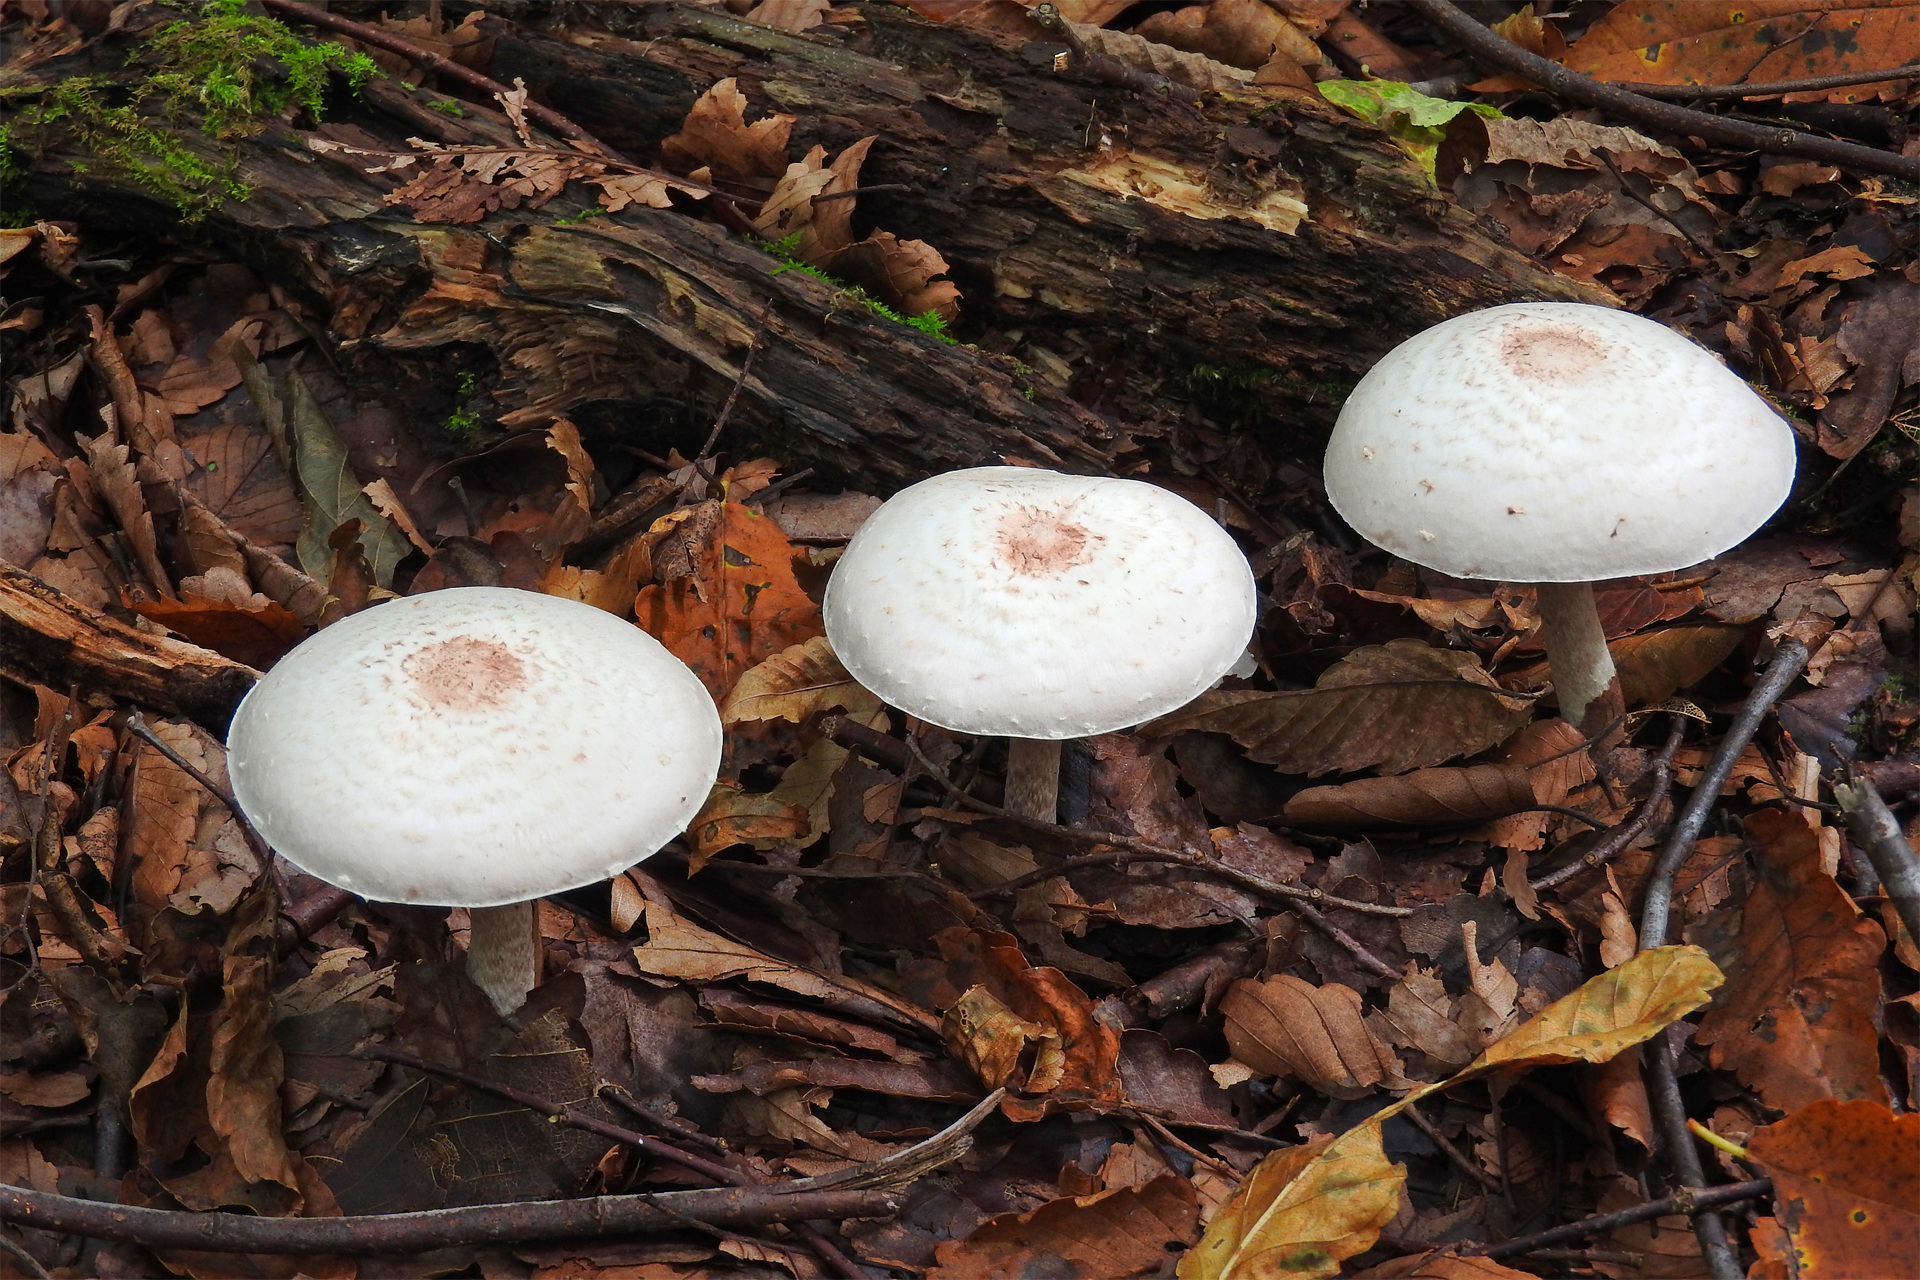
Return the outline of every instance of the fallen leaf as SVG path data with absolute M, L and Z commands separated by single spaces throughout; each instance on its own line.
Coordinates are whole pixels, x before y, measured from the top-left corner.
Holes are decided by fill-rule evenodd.
M 1845 0 L 1813 8 L 1798 0 L 1761 0 L 1760 4 L 1735 0 L 1631 0 L 1608 11 L 1569 48 L 1564 64 L 1600 79 L 1633 83 L 1722 85 L 1814 77 L 1896 67 L 1913 62 L 1912 50 L 1920 45 L 1920 16 L 1903 0 Z M 1861 101 L 1900 94 L 1911 81 L 1886 81 L 1790 95 L 1789 100 Z
M 1310 36 L 1260 0 L 1216 0 L 1207 5 L 1193 5 L 1178 11 L 1153 14 L 1135 28 L 1140 36 L 1247 70 L 1257 70 L 1278 55 L 1298 65 L 1319 65 L 1327 60 Z
M 1519 1280 L 1532 1274 L 1517 1271 L 1484 1257 L 1463 1257 L 1443 1250 L 1397 1258 L 1354 1274 L 1354 1280 Z
M 1287 773 L 1317 774 L 1373 768 L 1392 774 L 1428 766 L 1490 748 L 1532 718 L 1532 700 L 1498 688 L 1471 653 L 1436 649 L 1414 639 L 1397 639 L 1385 645 L 1360 648 L 1322 674 L 1313 690 L 1285 692 L 1211 691 L 1190 706 L 1145 727 L 1155 737 L 1192 729 L 1226 733 L 1247 750 L 1251 758 Z
M 860 716 L 881 706 L 879 699 L 854 681 L 837 659 L 823 634 L 774 654 L 741 676 L 720 708 L 723 725 L 778 719 L 800 724 L 819 711 L 837 707 Z
M 1457 825 L 1481 821 L 1533 808 L 1537 803 L 1530 772 L 1524 766 L 1493 764 L 1467 767 L 1418 769 L 1395 777 L 1359 779 L 1339 785 L 1307 788 L 1290 799 L 1282 812 L 1287 822 L 1301 825 L 1368 828 L 1386 826 Z
M 1664 628 L 1610 641 L 1608 646 L 1620 678 L 1623 696 L 1629 707 L 1665 700 L 1676 692 L 1689 688 L 1715 669 L 1738 648 L 1746 631 L 1745 627 L 1709 624 Z
M 794 574 L 795 551 L 773 521 L 736 503 L 714 503 L 718 516 L 711 538 L 699 549 L 692 577 L 641 588 L 634 609 L 640 625 L 692 669 L 717 699 L 736 686 L 742 674 L 772 655 L 823 632 L 818 606 L 806 595 Z
M 1360 993 L 1337 982 L 1317 987 L 1286 973 L 1258 982 L 1243 979 L 1234 983 L 1220 1003 L 1225 1035 L 1234 1057 L 1266 1075 L 1293 1076 L 1334 1098 L 1361 1098 L 1381 1087 L 1391 1087 L 1399 1080 L 1400 1064 L 1363 1023 Z
M 1755 1132 L 1745 1146 L 1751 1158 L 1772 1177 L 1775 1233 L 1757 1230 L 1755 1240 L 1762 1258 L 1748 1274 L 1767 1279 L 1792 1277 L 1821 1280 L 1910 1273 L 1920 1253 L 1920 1116 L 1910 1112 L 1896 1117 L 1877 1101 L 1816 1101 Z
M 1192 1244 L 1200 1232 L 1194 1187 L 1183 1177 L 1166 1173 L 1141 1185 L 1051 1201 L 1030 1212 L 1002 1214 L 988 1220 L 963 1239 L 944 1242 L 937 1251 L 938 1265 L 926 1273 L 930 1280 L 1007 1280 L 1036 1275 L 1082 1275 L 1116 1279 L 1160 1273 L 1169 1256 Z
M 711 171 L 711 180 L 719 184 L 736 183 L 768 191 L 786 171 L 788 138 L 796 117 L 773 113 L 749 126 L 745 123 L 746 98 L 738 91 L 736 79 L 729 77 L 716 82 L 696 99 L 680 129 L 661 143 L 662 162 L 676 171 L 690 174 L 703 167 Z
M 264 431 L 250 429 L 239 423 L 224 423 L 205 435 L 186 440 L 183 446 L 198 465 L 189 473 L 184 487 L 225 524 L 253 541 L 269 545 L 294 542 L 305 519 L 291 479 L 275 453 L 272 441 Z
M 159 623 L 196 645 L 211 649 L 257 670 L 265 670 L 308 635 L 308 627 L 279 604 L 261 597 L 256 605 L 235 604 L 207 598 L 187 588 L 189 580 L 183 580 L 181 600 L 128 601 L 127 605 L 142 616 Z
M 1822 868 L 1819 835 L 1797 815 L 1769 809 L 1751 816 L 1745 824 L 1759 878 L 1742 902 L 1722 908 L 1697 928 L 1722 958 L 1729 984 L 1696 1031 L 1696 1042 L 1710 1047 L 1713 1066 L 1731 1069 L 1770 1105 L 1791 1111 L 1827 1097 L 1842 1100 L 1883 1096 L 1873 1012 L 1881 994 L 1877 963 L 1886 939 L 1878 925 L 1862 916 L 1846 894 Z

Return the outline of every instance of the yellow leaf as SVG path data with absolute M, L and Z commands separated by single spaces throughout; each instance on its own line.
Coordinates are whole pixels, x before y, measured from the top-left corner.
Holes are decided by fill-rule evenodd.
M 1342 1261 L 1370 1249 L 1397 1209 L 1405 1167 L 1386 1163 L 1379 1126 L 1416 1100 L 1493 1071 L 1572 1061 L 1605 1062 L 1703 1005 L 1724 977 L 1702 950 L 1691 945 L 1652 949 L 1582 985 L 1492 1046 L 1454 1078 L 1413 1092 L 1334 1141 L 1321 1136 L 1305 1145 L 1273 1153 L 1256 1167 L 1214 1218 L 1200 1244 L 1184 1256 L 1177 1272 L 1181 1280 L 1302 1280 L 1334 1274 Z
M 1214 1217 L 1201 1243 L 1183 1256 L 1177 1272 L 1180 1280 L 1222 1280 L 1255 1276 L 1263 1280 L 1302 1280 L 1336 1274 L 1342 1261 L 1370 1249 L 1397 1210 L 1404 1166 L 1388 1163 L 1381 1148 L 1378 1122 L 1369 1121 L 1336 1140 L 1321 1134 L 1304 1145 L 1274 1152 L 1255 1168 Z

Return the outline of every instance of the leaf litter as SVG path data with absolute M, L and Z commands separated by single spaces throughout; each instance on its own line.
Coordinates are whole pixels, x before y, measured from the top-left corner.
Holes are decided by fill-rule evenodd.
M 1066 827 L 1023 828 L 967 808 L 998 799 L 1000 747 L 905 720 L 847 679 L 819 632 L 819 583 L 850 528 L 804 525 L 804 488 L 761 502 L 780 459 L 627 459 L 564 418 L 508 440 L 407 442 L 318 349 L 306 305 L 239 263 L 157 251 L 171 282 L 86 323 L 71 267 L 100 232 L 51 222 L 5 234 L 4 272 L 84 321 L 23 366 L 0 447 L 0 544 L 8 561 L 80 601 L 260 669 L 317 626 L 397 592 L 501 582 L 584 600 L 652 631 L 705 680 L 729 726 L 725 772 L 685 844 L 612 884 L 542 909 L 545 981 L 522 1016 L 504 1024 L 458 975 L 464 929 L 353 901 L 297 923 L 322 886 L 253 852 L 220 803 L 108 708 L 17 676 L 4 695 L 5 1014 L 3 1181 L 76 1195 L 104 1187 L 89 1127 L 104 1106 L 127 1121 L 113 1196 L 131 1204 L 314 1217 L 709 1184 L 678 1166 L 360 1051 L 380 1044 L 712 1151 L 761 1181 L 847 1170 L 910 1147 L 998 1088 L 1008 1091 L 959 1160 L 914 1184 L 897 1215 L 842 1224 L 852 1257 L 916 1274 L 1526 1275 L 1466 1252 L 1549 1222 L 1645 1201 L 1653 1124 L 1635 1044 L 1681 1029 L 1695 1109 L 1775 1181 L 1749 1237 L 1756 1275 L 1862 1274 L 1912 1250 L 1915 971 L 1850 839 L 1817 805 L 1845 760 L 1912 754 L 1913 517 L 1886 537 L 1803 521 L 1691 571 L 1602 586 L 1602 612 L 1632 713 L 1627 747 L 1605 756 L 1549 714 L 1530 595 L 1367 560 L 1323 539 L 1249 548 L 1278 607 L 1260 636 L 1264 669 L 1141 731 L 1086 742 Z M 1874 179 L 1843 192 L 1833 169 L 1715 155 L 1613 124 L 1453 113 L 1434 154 L 1440 189 L 1554 268 L 1707 340 L 1791 408 L 1809 450 L 1883 471 L 1912 455 L 1911 200 Z M 741 200 L 761 237 L 908 315 L 960 313 L 946 258 L 930 243 L 854 228 L 852 198 L 876 139 L 788 153 L 797 117 L 722 79 L 702 95 L 651 171 L 533 145 L 522 88 L 499 100 L 523 147 L 380 152 L 315 135 L 308 144 L 410 177 L 392 196 L 422 223 L 469 224 L 588 184 L 608 211 Z M 1787 634 L 1815 649 L 1807 680 L 1723 787 L 1723 826 L 1688 850 L 1674 886 L 1688 945 L 1637 952 L 1633 914 L 1653 865 L 1653 833 L 1538 891 L 1528 878 L 1578 860 L 1637 806 L 1676 694 L 1717 715 L 1738 703 L 1754 660 Z M 1903 5 L 1770 9 L 1740 55 L 1716 7 L 1629 2 L 1568 40 L 1551 18 L 1515 36 L 1606 78 L 1732 83 L 1894 65 Z M 1127 5 L 1059 5 L 1099 51 L 1186 83 L 1313 93 L 1347 35 L 1411 66 L 1445 56 L 1344 3 L 1293 2 L 1179 8 L 1110 32 Z M 454 1250 L 432 1271 L 567 1265 L 575 1275 L 814 1274 L 815 1257 L 784 1227 L 755 1238 L 682 1232 L 648 1241 Z M 1600 1234 L 1586 1263 L 1605 1274 L 1697 1274 L 1702 1261 L 1682 1218 Z M 380 1274 L 368 1260 L 159 1251 L 176 1274 Z M 223 784 L 219 739 L 186 718 L 149 717 L 171 751 Z M 650 481 L 665 495 L 611 545 L 589 550 L 595 516 Z M 1021 5 L 912 5 L 939 19 L 1032 31 Z M 762 5 L 749 18 L 802 31 L 842 11 L 815 3 Z M 1228 501 L 1188 458 L 1153 455 L 1144 473 Z M 1789 98 L 1901 102 L 1912 82 L 1892 79 Z M 1670 761 L 1691 787 L 1717 741 L 1711 726 Z M 475 29 L 408 31 L 484 64 Z M 1278 515 L 1281 468 L 1261 459 L 1246 483 Z M 98 1273 L 135 1275 L 156 1262 L 116 1245 Z M 70 1267 L 59 1236 L 25 1232 L 29 1252 Z M 1230 447 L 1217 430 L 1189 443 L 1217 465 Z M 1847 19 L 1858 48 L 1807 39 Z M 44 326 L 46 310 L 8 313 L 7 332 Z M 1535 1160 L 1534 1133 L 1572 1154 Z

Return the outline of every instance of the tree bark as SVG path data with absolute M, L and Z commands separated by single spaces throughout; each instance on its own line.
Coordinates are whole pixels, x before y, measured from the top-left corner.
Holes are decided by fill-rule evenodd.
M 875 3 L 857 24 L 800 36 L 748 24 L 707 6 L 574 6 L 596 27 L 547 32 L 488 17 L 492 78 L 523 78 L 534 95 L 640 163 L 651 163 L 703 89 L 731 75 L 754 106 L 797 116 L 789 156 L 879 136 L 859 181 L 907 188 L 860 196 L 855 222 L 935 245 L 963 292 L 959 336 L 979 346 L 951 346 L 852 303 L 831 284 L 780 265 L 749 240 L 679 210 L 630 209 L 575 225 L 555 224 L 592 203 L 594 188 L 570 191 L 541 210 L 498 210 L 476 227 L 422 225 L 381 200 L 394 181 L 342 156 L 317 157 L 285 127 L 240 143 L 241 173 L 254 189 L 193 230 L 311 301 L 354 376 L 434 422 L 423 387 L 450 385 L 454 364 L 484 350 L 500 428 L 541 429 L 557 414 L 657 453 L 683 418 L 698 442 L 764 319 L 768 337 L 734 409 L 725 445 L 818 469 L 820 482 L 887 492 L 931 472 L 1014 459 L 1083 472 L 1125 467 L 1129 451 L 1181 421 L 1201 381 L 1227 378 L 1258 402 L 1237 419 L 1276 455 L 1315 464 L 1344 391 L 1382 353 L 1410 333 L 1460 311 L 1521 299 L 1601 300 L 1531 261 L 1444 198 L 1386 136 L 1305 93 L 1209 92 L 1195 105 L 1052 70 L 1060 44 L 983 34 Z M 379 81 L 321 134 L 403 149 L 410 134 L 450 144 L 512 143 L 501 117 L 471 106 L 462 120 L 426 108 L 440 94 Z M 46 213 L 105 221 L 151 218 L 155 205 L 98 167 L 74 174 L 58 146 L 41 158 L 27 192 Z M 994 352 L 1047 353 L 1044 369 Z

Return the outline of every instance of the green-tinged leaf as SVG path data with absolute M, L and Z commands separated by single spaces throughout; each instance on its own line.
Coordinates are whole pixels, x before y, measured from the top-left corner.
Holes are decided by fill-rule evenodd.
M 1359 118 L 1384 129 L 1419 162 L 1429 177 L 1433 177 L 1438 144 L 1445 139 L 1445 126 L 1464 111 L 1492 119 L 1504 118 L 1500 110 L 1483 104 L 1430 97 L 1397 80 L 1325 80 L 1316 87 L 1328 101 Z
M 1470 653 L 1438 649 L 1413 639 L 1396 639 L 1385 645 L 1360 648 L 1322 674 L 1315 689 L 1283 692 L 1214 691 L 1147 727 L 1156 736 L 1194 730 L 1228 733 L 1256 760 L 1286 773 L 1317 774 L 1375 768 L 1392 775 L 1489 749 L 1526 723 L 1534 711 L 1530 697 L 1499 688 Z
M 1405 1167 L 1387 1163 L 1380 1140 L 1380 1125 L 1418 1099 L 1495 1071 L 1576 1061 L 1605 1062 L 1704 1005 L 1723 980 L 1719 970 L 1699 947 L 1671 946 L 1648 951 L 1586 983 L 1515 1030 L 1450 1079 L 1418 1089 L 1333 1141 L 1321 1136 L 1305 1145 L 1273 1153 L 1257 1166 L 1216 1215 L 1199 1245 L 1182 1258 L 1180 1280 L 1303 1280 L 1334 1274 L 1342 1261 L 1370 1249 L 1397 1208 Z
M 880 706 L 879 698 L 859 685 L 844 669 L 824 636 L 817 636 L 771 656 L 743 674 L 721 707 L 722 724 L 778 719 L 800 724 L 816 712 L 837 707 L 864 719 Z
M 1381 1147 L 1379 1124 L 1370 1120 L 1336 1140 L 1322 1135 L 1303 1145 L 1274 1152 L 1261 1161 L 1214 1216 L 1201 1242 L 1183 1256 L 1177 1271 L 1180 1280 L 1303 1280 L 1335 1274 L 1344 1260 L 1368 1250 L 1397 1211 L 1405 1167 L 1387 1162 Z
M 412 550 L 404 534 L 364 495 L 362 483 L 352 469 L 347 451 L 315 397 L 297 374 L 289 374 L 282 391 L 245 347 L 235 343 L 234 355 L 253 400 L 301 496 L 306 518 L 295 546 L 301 569 L 321 582 L 328 581 L 334 557 L 328 538 L 346 521 L 358 518 L 364 527 L 359 540 L 379 586 L 390 588 L 395 568 Z

